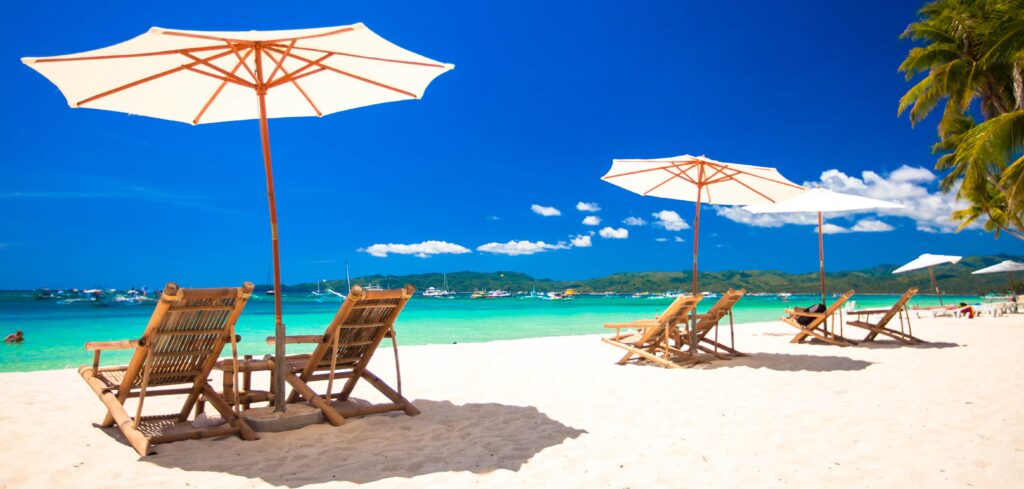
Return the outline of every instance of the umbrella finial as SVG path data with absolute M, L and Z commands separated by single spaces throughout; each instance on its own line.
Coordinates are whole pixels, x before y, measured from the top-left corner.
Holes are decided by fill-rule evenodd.
M 37 58 L 29 57 L 25 57 L 21 58 L 22 63 L 26 65 L 32 65 L 36 63 Z
M 148 32 L 154 34 L 163 35 L 166 31 L 166 29 L 154 26 L 150 28 Z

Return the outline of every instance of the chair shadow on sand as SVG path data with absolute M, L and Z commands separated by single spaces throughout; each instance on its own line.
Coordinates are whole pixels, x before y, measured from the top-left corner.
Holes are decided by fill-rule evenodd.
M 710 369 L 744 367 L 756 369 L 762 368 L 779 371 L 813 371 L 817 372 L 836 371 L 856 371 L 863 370 L 873 363 L 841 356 L 828 356 L 797 354 L 773 353 L 751 353 L 745 356 L 723 361 L 714 361 L 708 364 L 703 364 L 699 368 Z
M 156 446 L 157 454 L 141 460 L 159 466 L 190 471 L 212 471 L 259 479 L 276 486 L 296 487 L 332 481 L 363 483 L 394 477 L 408 478 L 432 473 L 465 471 L 480 474 L 502 469 L 515 471 L 540 451 L 578 437 L 586 431 L 572 428 L 550 418 L 533 407 L 492 403 L 455 405 L 449 401 L 413 400 L 423 413 L 412 418 L 403 414 L 379 415 L 348 419 L 345 425 L 338 427 L 321 424 L 283 433 L 261 433 L 262 440 L 245 442 L 235 438 L 181 442 Z M 116 428 L 104 430 L 114 438 L 122 438 Z

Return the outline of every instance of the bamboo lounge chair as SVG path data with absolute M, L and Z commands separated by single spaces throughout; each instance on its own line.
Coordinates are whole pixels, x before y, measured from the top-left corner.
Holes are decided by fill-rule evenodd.
M 696 345 L 699 350 L 712 354 L 721 359 L 726 359 L 736 356 L 745 356 L 735 349 L 733 331 L 732 307 L 747 293 L 745 289 L 735 290 L 729 289 L 705 314 L 697 314 L 697 320 L 695 330 Z M 717 333 L 717 326 L 727 315 L 729 319 L 730 335 L 730 347 L 718 342 Z M 689 329 L 685 321 L 680 326 L 682 344 L 689 344 Z M 708 338 L 709 333 L 714 329 L 715 331 L 714 338 Z
M 795 343 L 800 343 L 809 337 L 817 339 L 829 344 L 840 346 L 848 346 L 857 345 L 855 342 L 835 333 L 834 328 L 835 321 L 833 318 L 833 330 L 829 331 L 827 321 L 854 295 L 854 291 L 850 290 L 841 296 L 822 313 L 814 313 L 796 309 L 787 309 L 786 313 L 790 316 L 781 318 L 783 322 L 800 330 L 790 342 Z M 809 318 L 806 325 L 800 323 L 799 318 Z
M 175 441 L 237 434 L 245 440 L 257 439 L 255 432 L 235 413 L 224 399 L 208 382 L 208 377 L 225 345 L 231 342 L 233 355 L 237 355 L 234 327 L 255 286 L 247 281 L 241 288 L 181 289 L 174 283 L 167 284 L 141 337 L 134 340 L 86 343 L 85 348 L 94 351 L 93 366 L 81 366 L 79 373 L 107 408 L 108 413 L 100 426 L 108 427 L 116 423 L 129 443 L 143 456 L 149 453 L 151 445 Z M 168 431 L 187 421 L 192 407 L 197 406 L 197 414 L 204 401 L 213 405 L 227 421 L 223 425 L 206 428 Z M 185 401 L 179 413 L 142 417 L 145 398 L 162 395 L 186 395 Z M 135 348 L 132 358 L 126 366 L 100 367 L 101 351 Z M 135 416 L 130 418 L 124 404 L 130 398 L 138 398 Z
M 909 288 L 892 307 L 884 309 L 877 309 L 854 311 L 847 313 L 852 316 L 864 316 L 864 318 L 849 321 L 845 324 L 866 329 L 869 331 L 863 342 L 869 342 L 875 340 L 880 333 L 906 344 L 914 344 L 925 343 L 920 339 L 912 336 L 909 311 L 907 309 L 907 302 L 918 292 L 918 288 Z M 900 322 L 900 327 L 899 331 L 887 327 L 888 323 L 898 315 Z M 876 322 L 872 323 L 869 317 L 880 314 L 882 315 Z M 906 316 L 906 331 L 904 331 L 904 316 Z
M 344 424 L 345 418 L 392 411 L 403 411 L 411 417 L 421 412 L 401 394 L 401 380 L 394 327 L 394 323 L 415 291 L 411 284 L 401 289 L 385 290 L 365 290 L 359 286 L 353 287 L 323 335 L 291 336 L 286 338 L 287 343 L 317 344 L 312 354 L 293 355 L 285 358 L 287 365 L 285 379 L 293 388 L 286 402 L 295 403 L 302 398 L 319 408 L 328 422 L 336 426 Z M 367 366 L 384 338 L 391 338 L 395 356 L 398 391 L 393 389 L 368 370 Z M 343 401 L 348 399 L 359 379 L 364 379 L 392 402 L 384 404 L 340 409 L 331 404 L 334 398 Z M 308 385 L 312 382 L 325 380 L 327 384 L 326 394 L 321 397 Z M 332 392 L 335 379 L 346 379 L 339 393 Z M 267 337 L 267 344 L 274 344 L 274 337 Z
M 677 325 L 687 321 L 691 312 L 700 301 L 701 297 L 680 296 L 660 315 L 652 320 L 638 320 L 628 323 L 614 323 L 604 324 L 605 328 L 612 328 L 616 330 L 614 337 L 602 338 L 603 342 L 628 351 L 617 363 L 623 365 L 635 356 L 640 357 L 667 368 L 678 368 L 684 366 L 679 362 L 684 361 L 691 363 L 696 360 L 694 355 L 680 349 L 683 344 Z M 636 332 L 624 333 L 620 330 L 629 328 L 636 329 Z M 663 355 L 658 356 L 659 350 Z

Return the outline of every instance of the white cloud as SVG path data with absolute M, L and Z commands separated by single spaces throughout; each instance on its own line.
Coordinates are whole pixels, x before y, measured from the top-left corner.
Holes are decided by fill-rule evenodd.
M 536 204 L 531 205 L 531 210 L 535 213 L 545 217 L 560 216 L 561 212 L 556 208 L 547 206 L 543 206 Z
M 850 229 L 835 224 L 829 223 L 824 223 L 822 227 L 822 233 L 827 235 L 849 233 Z M 813 230 L 816 232 L 816 228 Z
M 862 171 L 860 177 L 848 175 L 839 170 L 832 169 L 822 172 L 819 181 L 803 183 L 809 187 L 820 187 L 839 192 L 863 196 L 903 204 L 904 208 L 867 211 L 882 216 L 907 217 L 915 222 L 917 230 L 932 233 L 953 233 L 959 224 L 949 217 L 953 211 L 966 207 L 965 203 L 959 202 L 954 193 L 945 193 L 938 189 L 938 177 L 927 168 L 904 165 L 885 175 L 870 171 Z M 758 227 L 779 227 L 786 224 L 817 225 L 817 216 L 811 213 L 765 214 L 751 214 L 737 207 L 717 207 L 716 213 L 731 220 Z M 830 229 L 835 232 L 839 228 L 854 232 L 880 232 L 882 227 L 891 225 L 878 220 L 883 226 L 871 223 L 861 225 L 859 230 L 856 225 L 849 228 L 834 225 Z M 842 213 L 829 216 L 847 217 L 856 213 Z M 969 228 L 980 228 L 983 222 L 975 222 Z
M 590 235 L 578 235 L 571 238 L 570 244 L 574 247 L 584 248 L 592 246 L 592 240 Z
M 495 254 L 502 254 L 512 256 L 529 255 L 552 250 L 568 249 L 570 247 L 562 242 L 555 244 L 549 244 L 542 241 L 533 242 L 525 240 L 512 240 L 505 243 L 492 242 L 476 247 L 478 251 Z
M 885 222 L 872 218 L 858 220 L 852 227 L 845 227 L 831 223 L 823 223 L 822 230 L 822 234 L 839 234 L 863 232 L 887 232 L 892 231 L 896 228 Z M 814 231 L 818 231 L 815 226 Z
M 631 226 L 642 226 L 647 224 L 647 221 L 639 217 L 630 216 L 622 221 L 624 225 Z
M 675 242 L 680 243 L 684 242 L 684 239 L 679 236 L 674 236 L 674 240 Z
M 669 210 L 663 210 L 652 214 L 656 221 L 654 225 L 670 231 L 676 231 L 688 229 L 691 227 L 677 212 Z
M 602 238 L 611 239 L 624 239 L 628 238 L 629 233 L 626 228 L 619 228 L 605 227 L 600 230 L 599 234 Z
M 667 242 L 668 240 L 668 238 L 663 237 L 662 237 L 655 238 L 655 241 L 658 242 Z
M 486 220 L 491 221 L 497 221 L 501 219 L 497 216 L 491 215 L 486 218 Z
M 583 219 L 582 224 L 590 226 L 595 226 L 600 225 L 601 219 L 597 216 L 590 215 L 592 216 L 587 216 Z
M 885 232 L 892 231 L 896 228 L 885 222 L 871 218 L 867 218 L 858 221 L 851 229 L 854 232 Z
M 581 202 L 576 203 L 576 210 L 583 212 L 597 212 L 601 210 L 601 207 L 595 202 Z
M 408 244 L 375 244 L 365 248 L 361 248 L 356 251 L 365 252 L 376 257 L 386 257 L 390 254 L 409 255 L 413 255 L 422 258 L 426 258 L 431 255 L 442 254 L 461 254 L 470 253 L 470 250 L 462 246 L 444 241 L 429 240 L 420 243 Z

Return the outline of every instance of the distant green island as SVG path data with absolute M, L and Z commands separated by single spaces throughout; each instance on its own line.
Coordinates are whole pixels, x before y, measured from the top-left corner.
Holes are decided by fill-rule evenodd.
M 483 272 L 461 271 L 446 274 L 449 289 L 462 292 L 501 289 L 511 291 L 529 291 L 535 288 L 538 292 L 559 291 L 571 288 L 581 293 L 615 292 L 620 293 L 687 291 L 691 288 L 691 274 L 687 272 L 636 272 L 618 273 L 603 277 L 577 280 L 556 280 L 533 277 L 524 273 L 511 271 Z M 751 292 L 780 293 L 816 293 L 819 289 L 819 278 L 817 272 L 796 274 L 773 270 L 730 270 L 713 272 L 700 272 L 699 280 L 701 291 L 720 292 L 730 288 L 745 288 Z M 910 287 L 919 287 L 924 294 L 933 293 L 927 271 L 923 270 L 896 275 L 890 273 L 899 265 L 885 264 L 863 270 L 832 272 L 827 274 L 827 287 L 830 292 L 840 292 L 853 289 L 860 293 L 894 294 L 901 293 Z M 1007 274 L 972 275 L 971 272 L 1007 260 L 1024 261 L 1023 257 L 1003 255 L 965 257 L 959 264 L 935 267 L 935 275 L 942 292 L 948 294 L 969 294 L 1006 293 L 1010 288 L 1010 280 Z M 444 276 L 440 272 L 406 275 L 371 275 L 352 278 L 352 284 L 378 284 L 383 287 L 400 287 L 408 282 L 421 291 L 429 287 L 442 288 Z M 283 286 L 286 292 L 305 292 L 318 288 L 315 282 Z M 328 280 L 319 284 L 340 291 L 346 291 L 346 281 L 342 279 Z M 1016 290 L 1021 291 L 1023 287 L 1017 281 Z

